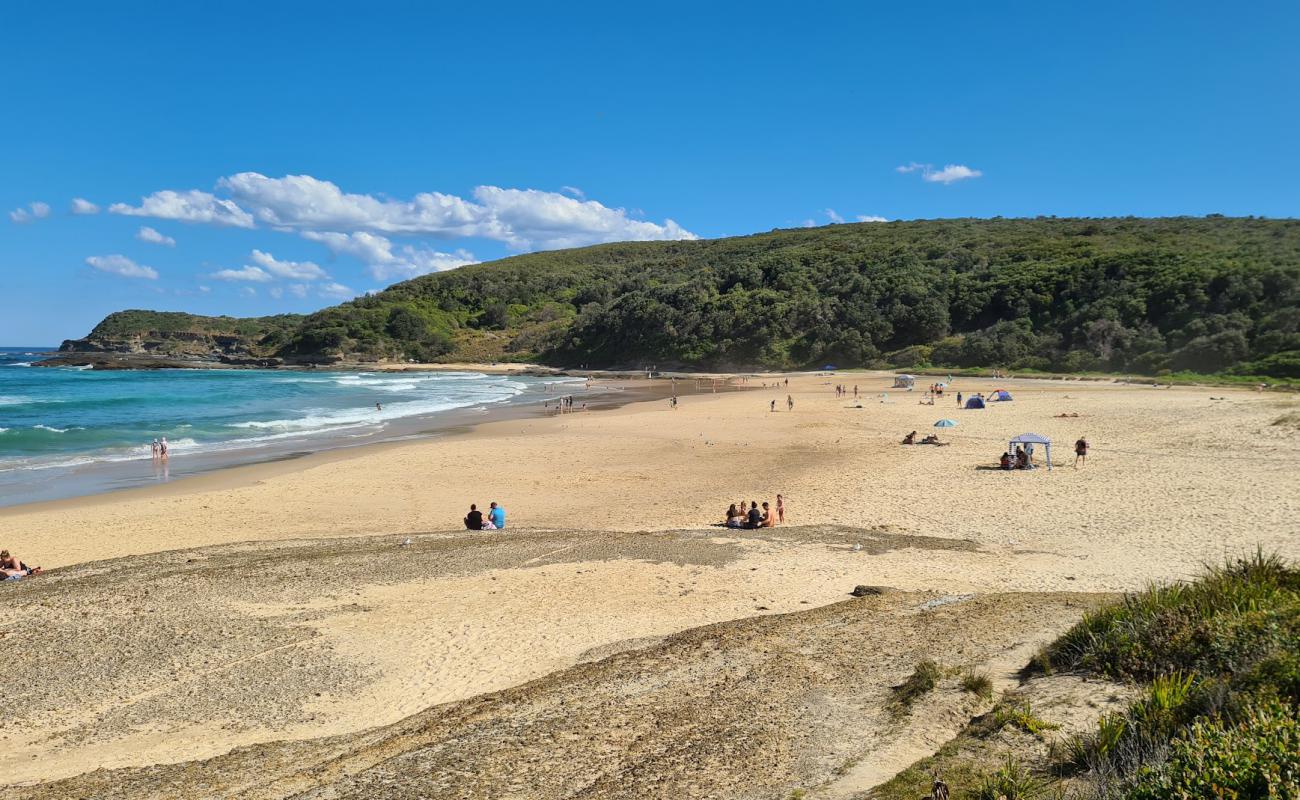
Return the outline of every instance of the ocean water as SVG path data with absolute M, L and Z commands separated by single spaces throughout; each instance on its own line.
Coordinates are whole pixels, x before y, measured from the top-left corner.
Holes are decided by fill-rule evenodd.
M 98 371 L 86 369 L 33 367 L 44 348 L 0 348 L 0 505 L 99 491 L 228 465 L 411 434 L 430 419 L 457 410 L 481 410 L 501 404 L 536 401 L 555 396 L 570 379 L 493 375 L 469 372 L 385 373 L 378 372 L 217 370 Z M 172 452 L 165 470 L 154 469 L 149 442 L 165 436 Z

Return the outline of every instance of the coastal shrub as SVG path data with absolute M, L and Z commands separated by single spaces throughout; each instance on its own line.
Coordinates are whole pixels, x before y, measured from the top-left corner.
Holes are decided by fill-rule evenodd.
M 986 673 L 980 672 L 967 671 L 962 674 L 960 684 L 963 691 L 973 694 L 987 700 L 992 699 L 993 693 L 993 684 L 991 679 Z
M 1163 800 L 1167 798 L 1217 797 L 1222 798 L 1300 798 L 1300 720 L 1295 705 L 1273 701 L 1249 708 L 1240 720 L 1231 723 L 1216 719 L 1195 721 L 1185 734 L 1174 741 L 1167 761 L 1160 765 L 1140 769 L 1126 794 L 1127 800 Z
M 1205 577 L 1193 583 L 1158 586 L 1127 596 L 1122 603 L 1089 614 L 1047 651 L 1051 662 L 1064 668 L 1095 671 L 1117 680 L 1151 680 L 1158 676 L 1180 670 L 1207 676 L 1239 671 L 1275 650 L 1300 644 L 1300 573 L 1288 567 L 1280 558 L 1258 553 L 1206 571 Z
M 1040 736 L 1047 731 L 1060 729 L 1059 725 L 1042 719 L 1035 714 L 1029 701 L 1012 705 L 1000 705 L 994 709 L 993 716 L 994 729 L 999 729 L 1010 725 L 1022 731 L 1036 736 Z
M 927 659 L 919 662 L 912 673 L 904 683 L 894 689 L 894 705 L 897 711 L 907 711 L 921 697 L 935 688 L 943 675 L 942 668 L 932 660 Z
M 982 777 L 975 787 L 964 795 L 971 800 L 1038 800 L 1058 795 L 1047 782 L 1034 776 L 1029 770 L 1011 755 L 1007 754 L 1003 763 L 997 770 Z

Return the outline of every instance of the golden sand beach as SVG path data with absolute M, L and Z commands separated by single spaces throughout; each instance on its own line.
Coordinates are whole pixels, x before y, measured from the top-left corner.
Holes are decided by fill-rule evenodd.
M 11 641 L 30 641 L 10 663 L 9 687 L 36 711 L 1 728 L 0 771 L 9 796 L 51 796 L 130 784 L 125 796 L 295 796 L 297 776 L 347 752 L 330 784 L 375 769 L 378 751 L 423 738 L 412 726 L 433 725 L 446 735 L 437 769 L 454 770 L 459 757 L 503 778 L 451 796 L 565 797 L 563 783 L 511 787 L 510 774 L 529 774 L 527 748 L 471 755 L 469 717 L 477 707 L 506 729 L 540 724 L 536 704 L 564 703 L 567 691 L 604 698 L 606 714 L 628 714 L 625 670 L 687 687 L 717 665 L 765 674 L 752 654 L 781 648 L 829 694 L 815 721 L 797 723 L 795 675 L 771 677 L 772 707 L 746 714 L 720 685 L 688 711 L 766 725 L 762 747 L 713 784 L 671 759 L 640 771 L 624 764 L 619 787 L 581 796 L 654 796 L 660 779 L 684 796 L 768 796 L 833 774 L 856 776 L 825 796 L 850 796 L 902 768 L 966 719 L 937 713 L 933 729 L 853 741 L 842 715 L 880 706 L 879 694 L 930 648 L 994 671 L 1002 680 L 1104 594 L 1191 575 L 1201 564 L 1258 547 L 1300 558 L 1300 431 L 1284 420 L 1300 409 L 1300 397 L 1235 389 L 1138 385 L 1099 381 L 956 378 L 947 395 L 925 406 L 922 391 L 895 390 L 887 373 L 858 373 L 749 377 L 742 391 L 634 403 L 612 410 L 493 422 L 437 439 L 376 446 L 224 471 L 163 486 L 0 511 L 1 544 L 52 573 L 2 588 L 0 627 Z M 1054 469 L 1007 472 L 992 469 L 1010 437 L 1027 431 L 1052 438 Z M 786 498 L 787 525 L 758 533 L 717 527 L 729 502 L 772 500 Z M 544 725 L 529 734 L 623 741 L 600 712 L 574 709 L 582 731 Z M 469 503 L 494 500 L 509 509 L 508 530 L 477 533 L 459 530 Z M 1006 388 L 1015 400 L 959 411 L 954 395 Z M 784 754 L 761 789 L 740 793 L 746 771 L 778 750 Z M 74 778 L 98 768 L 142 767 L 225 757 L 203 766 Z M 179 789 L 196 768 L 231 776 L 224 789 Z M 844 659 L 867 648 L 884 660 L 854 667 L 855 693 L 843 694 Z M 858 583 L 892 588 L 882 599 L 844 600 Z M 938 433 L 946 446 L 901 446 L 911 430 Z M 1085 468 L 1073 468 L 1073 442 L 1084 435 L 1093 447 Z M 717 639 L 720 663 L 696 660 L 701 642 Z M 932 429 L 941 417 L 956 420 L 956 428 Z M 847 761 L 875 767 L 834 772 Z M 849 626 L 828 640 L 827 625 Z

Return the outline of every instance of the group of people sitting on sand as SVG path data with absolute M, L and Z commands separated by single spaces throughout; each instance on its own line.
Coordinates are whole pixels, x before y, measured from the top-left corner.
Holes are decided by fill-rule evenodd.
M 30 567 L 14 556 L 7 550 L 0 550 L 0 580 L 17 580 L 28 576 L 40 574 L 43 570 L 39 567 Z
M 1031 456 L 1024 447 L 1017 447 L 1014 455 L 1009 452 L 1003 452 L 999 461 L 999 467 L 1004 470 L 1021 469 L 1032 469 L 1033 467 Z
M 500 530 L 506 528 L 506 511 L 497 502 L 492 501 L 486 516 L 478 510 L 476 504 L 472 504 L 468 513 L 464 519 L 466 530 Z
M 914 430 L 904 437 L 901 444 L 906 445 L 915 445 L 913 444 L 927 445 L 944 446 L 948 444 L 940 441 L 937 434 L 930 434 L 917 441 L 916 438 L 918 432 Z
M 768 502 L 759 503 L 755 500 L 748 503 L 742 501 L 739 505 L 732 503 L 727 510 L 725 526 L 729 528 L 748 529 L 755 529 L 775 527 L 777 523 L 784 523 L 784 516 L 785 508 L 782 494 L 776 494 L 776 509 L 771 509 Z

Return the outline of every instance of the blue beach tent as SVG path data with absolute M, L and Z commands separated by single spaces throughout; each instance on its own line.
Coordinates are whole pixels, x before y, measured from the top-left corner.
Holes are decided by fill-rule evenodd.
M 999 389 L 994 392 L 992 399 L 996 401 L 1012 401 L 1013 399 L 1010 393 L 1003 389 Z
M 983 398 L 977 395 L 978 396 L 971 396 L 966 400 L 964 408 L 969 409 L 985 409 L 985 403 Z

